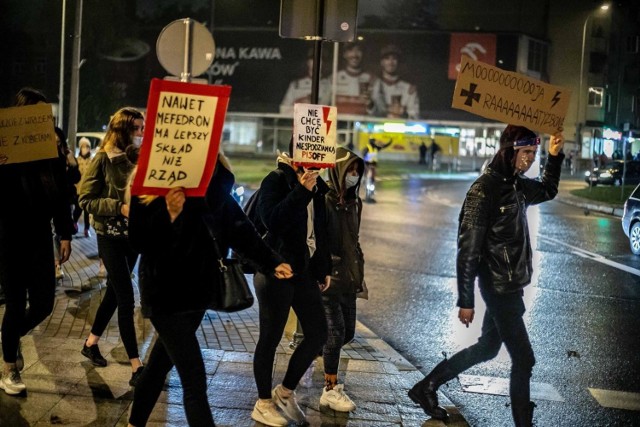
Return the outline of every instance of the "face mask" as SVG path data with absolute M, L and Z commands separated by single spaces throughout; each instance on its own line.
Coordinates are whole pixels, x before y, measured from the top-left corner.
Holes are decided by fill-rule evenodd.
M 142 143 L 142 139 L 144 139 L 140 136 L 134 136 L 133 139 L 133 145 L 134 145 L 139 148 L 140 147 Z
M 347 175 L 345 178 L 345 182 L 346 188 L 350 188 L 356 186 L 359 180 L 359 176 L 357 176 Z

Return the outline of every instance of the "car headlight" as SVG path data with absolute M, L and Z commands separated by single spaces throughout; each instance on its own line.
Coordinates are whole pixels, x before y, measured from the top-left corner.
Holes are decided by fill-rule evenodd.
M 612 176 L 613 175 L 609 172 L 604 172 L 600 174 L 600 177 L 603 178 L 611 178 Z
M 590 171 L 586 171 L 585 173 L 585 177 L 589 177 L 591 174 L 591 172 Z

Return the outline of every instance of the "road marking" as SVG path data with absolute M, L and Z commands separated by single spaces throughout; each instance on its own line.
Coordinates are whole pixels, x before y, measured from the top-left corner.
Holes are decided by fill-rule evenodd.
M 592 395 L 602 407 L 636 411 L 640 411 L 640 393 L 627 392 L 592 388 L 588 388 Z
M 506 378 L 491 377 L 487 376 L 465 375 L 459 375 L 459 380 L 462 387 L 465 392 L 506 396 L 509 396 L 509 386 L 510 380 Z M 531 400 L 546 400 L 551 401 L 564 402 L 565 400 L 553 386 L 547 383 L 531 382 Z
M 548 237 L 543 236 L 539 236 L 538 239 L 563 246 L 571 249 L 574 254 L 607 265 L 621 270 L 640 277 L 640 270 L 608 259 L 598 254 L 591 252 L 585 250 L 558 240 Z

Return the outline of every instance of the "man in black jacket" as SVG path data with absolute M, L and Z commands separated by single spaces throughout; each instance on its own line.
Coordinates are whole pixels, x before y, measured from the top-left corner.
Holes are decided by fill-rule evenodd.
M 468 327 L 474 317 L 474 284 L 477 277 L 481 294 L 487 307 L 482 326 L 482 334 L 477 343 L 461 351 L 438 365 L 409 391 L 409 397 L 421 406 L 428 415 L 438 419 L 446 419 L 448 415 L 444 408 L 438 406 L 437 388 L 472 366 L 496 357 L 503 342 L 511 358 L 510 395 L 513 418 L 516 426 L 531 426 L 534 405 L 530 400 L 530 379 L 535 358 L 522 316 L 525 311 L 523 299 L 523 288 L 530 283 L 532 274 L 532 252 L 526 214 L 526 207 L 553 199 L 557 194 L 562 162 L 564 155 L 561 151 L 564 141 L 560 132 L 550 138 L 548 160 L 540 178 L 530 179 L 523 175 L 534 161 L 540 140 L 534 133 L 523 127 L 508 125 L 500 138 L 500 148 L 487 169 L 473 184 L 467 194 L 459 218 L 457 268 L 459 320 Z

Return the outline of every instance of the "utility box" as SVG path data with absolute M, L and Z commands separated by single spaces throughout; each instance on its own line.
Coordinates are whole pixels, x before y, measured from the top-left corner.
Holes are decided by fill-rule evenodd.
M 353 42 L 356 36 L 357 16 L 357 0 L 281 0 L 280 27 L 280 37 L 285 38 L 297 38 L 311 40 L 321 40 L 337 42 Z M 323 19 L 318 19 L 321 13 Z

